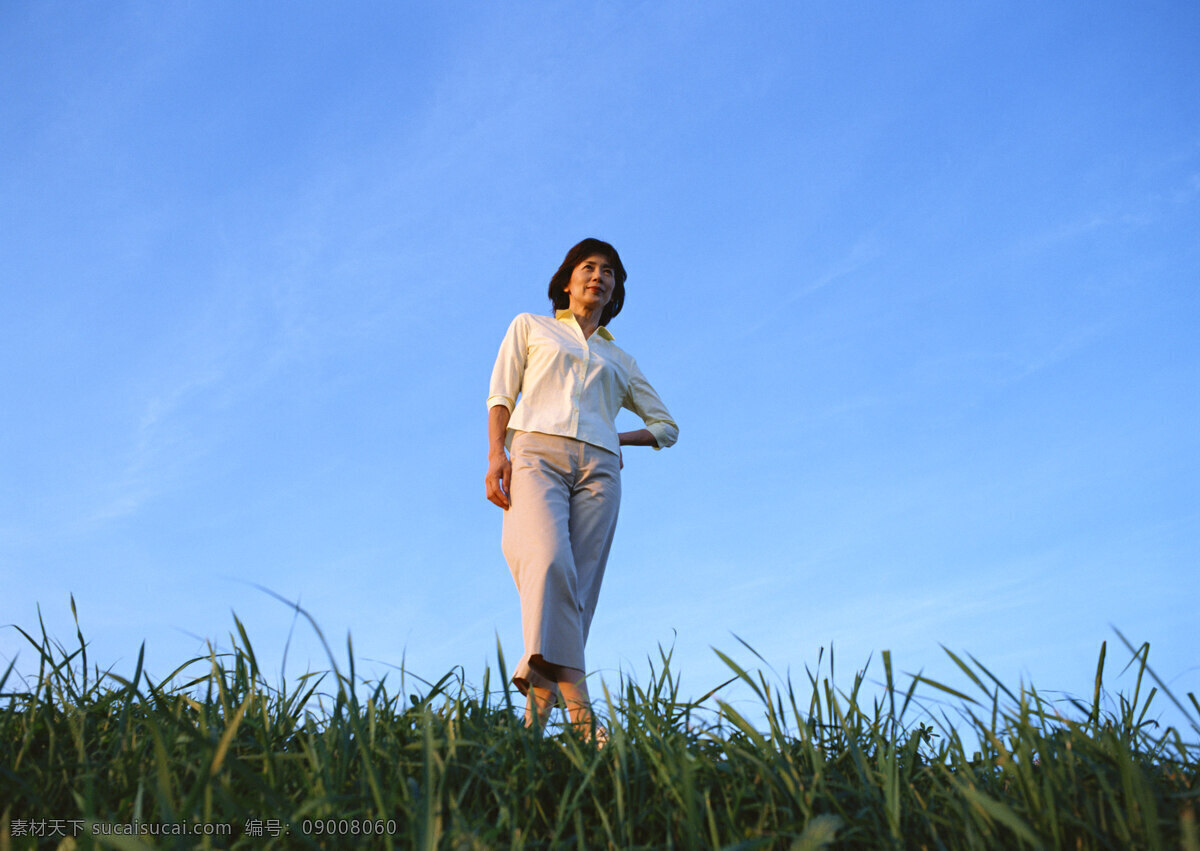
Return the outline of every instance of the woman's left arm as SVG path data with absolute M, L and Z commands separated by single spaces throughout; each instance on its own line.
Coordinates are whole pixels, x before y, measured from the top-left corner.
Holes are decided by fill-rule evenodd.
M 619 434 L 619 445 L 651 446 L 656 449 L 666 448 L 674 444 L 678 436 L 678 427 L 656 391 L 647 380 L 635 362 L 630 360 L 630 382 L 623 405 L 641 418 L 646 425 L 646 428 Z
M 619 444 L 623 446 L 627 445 L 632 446 L 647 446 L 658 447 L 658 443 L 653 434 L 649 429 L 640 429 L 637 430 L 619 433 Z

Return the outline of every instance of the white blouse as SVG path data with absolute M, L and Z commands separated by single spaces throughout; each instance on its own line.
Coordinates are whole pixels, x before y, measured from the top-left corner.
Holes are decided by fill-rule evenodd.
M 678 427 L 633 358 L 616 345 L 610 332 L 602 326 L 588 340 L 570 310 L 559 310 L 554 317 L 523 313 L 512 321 L 499 350 L 491 378 L 487 408 L 503 404 L 511 413 L 506 444 L 510 444 L 515 431 L 529 431 L 570 437 L 618 453 L 619 443 L 614 417 L 623 406 L 640 417 L 660 448 L 669 447 L 677 441 Z

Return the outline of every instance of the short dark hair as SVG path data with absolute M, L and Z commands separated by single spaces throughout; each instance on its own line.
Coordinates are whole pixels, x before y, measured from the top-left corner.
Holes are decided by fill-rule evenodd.
M 606 257 L 613 267 L 615 283 L 611 298 L 601 314 L 600 325 L 607 325 L 621 310 L 625 295 L 624 285 L 627 275 L 616 249 L 611 244 L 595 238 L 587 238 L 572 247 L 550 281 L 548 292 L 553 311 L 567 309 L 570 303 L 568 294 L 565 290 L 577 265 L 590 256 L 599 255 Z

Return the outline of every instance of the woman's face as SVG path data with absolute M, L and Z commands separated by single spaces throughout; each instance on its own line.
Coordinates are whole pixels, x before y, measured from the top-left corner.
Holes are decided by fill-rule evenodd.
M 603 309 L 611 299 L 615 286 L 615 272 L 609 260 L 603 255 L 598 254 L 587 257 L 576 266 L 564 291 L 569 294 L 570 306 L 573 312 L 581 312 L 576 309 L 581 308 L 587 312 Z

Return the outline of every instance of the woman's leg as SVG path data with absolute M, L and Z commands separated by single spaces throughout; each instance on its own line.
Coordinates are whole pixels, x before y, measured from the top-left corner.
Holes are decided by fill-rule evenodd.
M 573 447 L 575 478 L 570 487 L 568 528 L 576 579 L 576 602 L 583 643 L 587 640 L 616 526 L 620 500 L 620 464 L 618 456 L 587 444 L 575 443 Z M 584 670 L 580 667 L 547 664 L 544 660 L 540 667 L 554 681 L 568 715 L 570 725 L 579 733 L 590 738 L 596 729 Z
M 587 736 L 591 734 L 594 722 L 590 707 L 590 701 L 584 671 L 577 669 L 564 667 L 560 669 L 560 677 L 558 684 L 571 724 L 578 732 Z
M 514 682 L 527 694 L 526 725 L 544 724 L 560 697 L 573 727 L 590 736 L 594 724 L 583 666 L 584 650 L 616 524 L 620 497 L 619 457 L 604 450 L 564 438 L 519 433 L 513 444 L 512 506 L 504 516 L 503 547 L 521 596 L 525 654 L 514 675 Z
M 593 724 L 593 718 L 590 708 L 590 700 L 584 671 L 580 669 L 547 663 L 543 660 L 538 662 L 537 669 L 548 679 L 555 683 L 555 689 L 549 689 L 530 686 L 525 715 L 526 726 L 545 725 L 553 708 L 557 705 L 560 696 L 569 719 L 569 723 L 581 733 L 590 734 Z
M 585 444 L 580 444 L 579 474 L 571 489 L 569 531 L 570 543 L 576 568 L 579 610 L 583 641 L 587 641 L 618 519 L 621 493 L 620 463 L 619 457 L 602 449 Z
M 513 440 L 513 471 L 510 490 L 511 506 L 504 515 L 501 545 L 520 595 L 524 652 L 513 673 L 513 683 L 530 698 L 526 718 L 531 722 L 536 718 L 544 719 L 555 703 L 558 691 L 556 666 L 584 668 L 584 636 L 581 628 L 576 570 L 569 537 L 570 495 L 574 474 L 571 453 L 573 440 L 532 433 L 519 433 Z
M 537 725 L 541 728 L 545 726 L 553 709 L 557 703 L 558 692 L 557 688 L 551 689 L 531 685 L 528 692 L 525 713 L 525 727 Z

